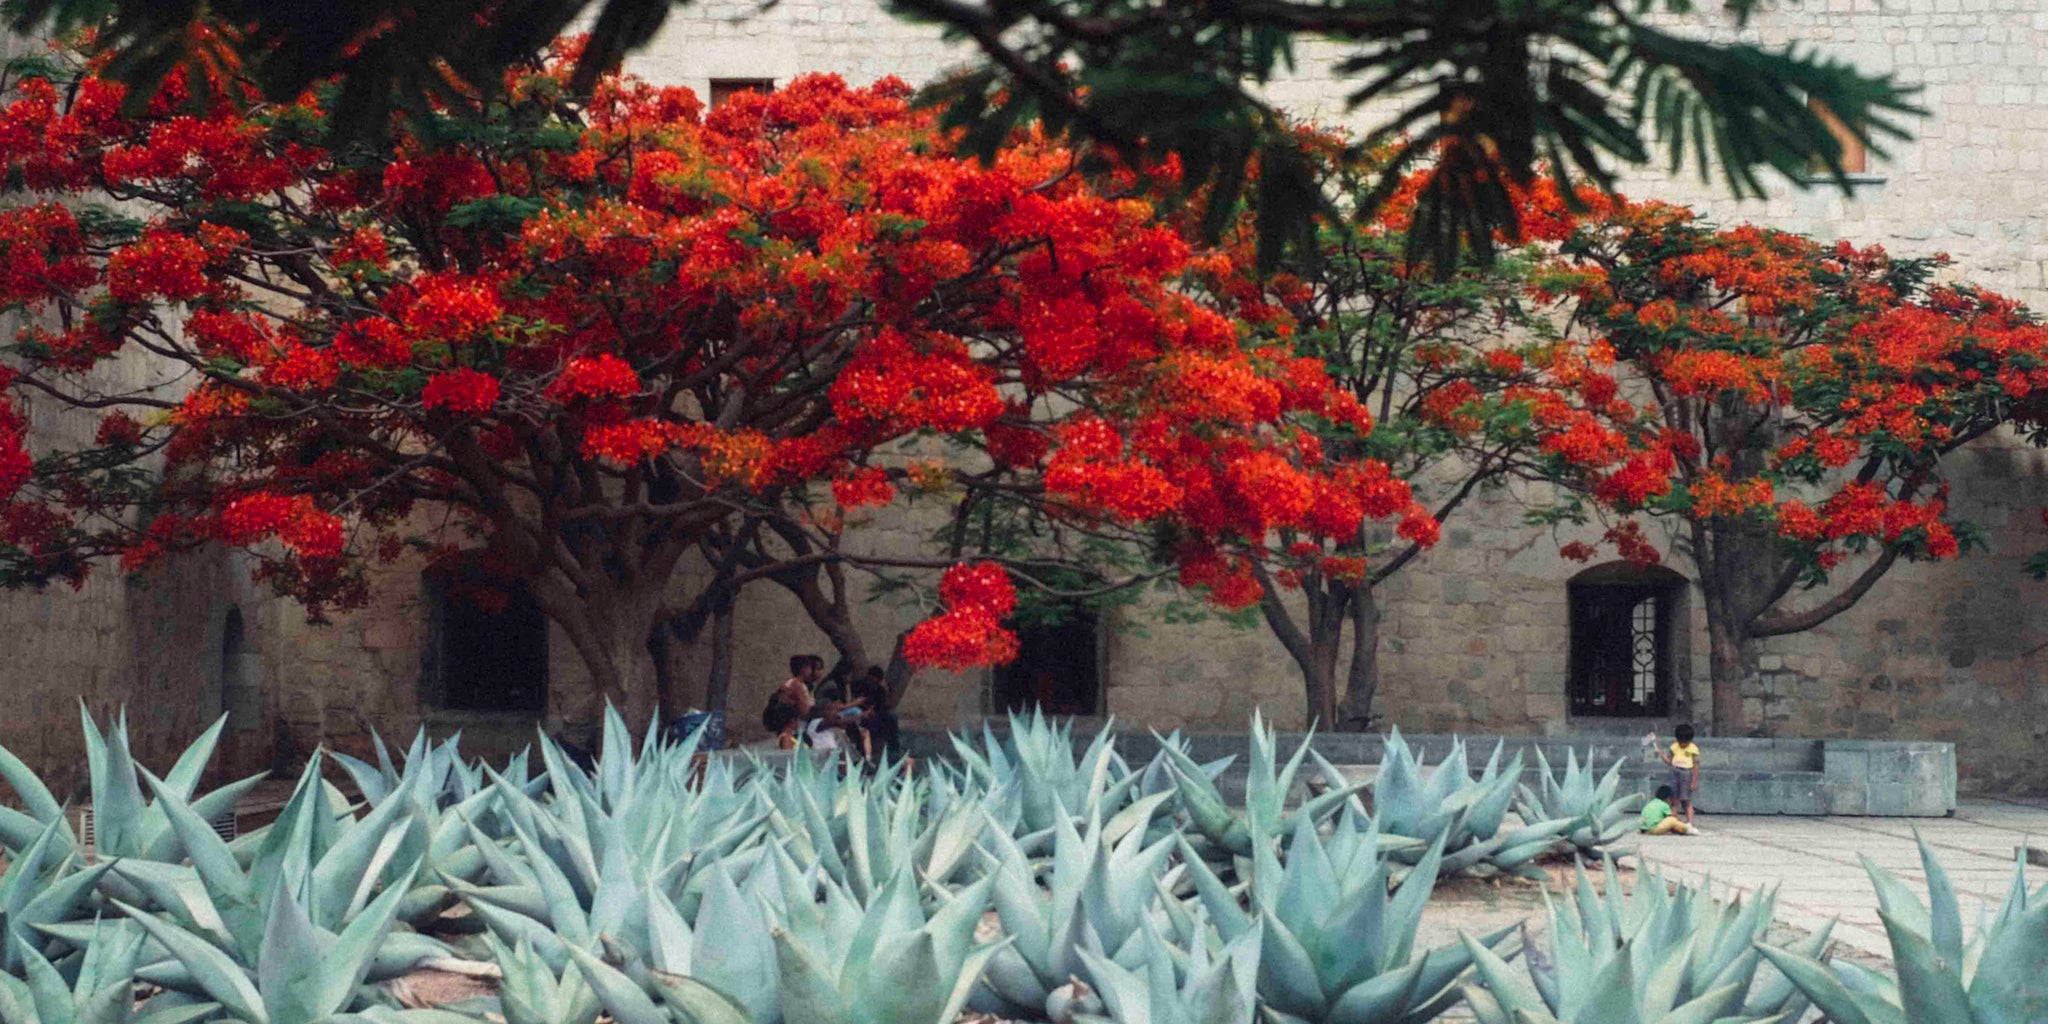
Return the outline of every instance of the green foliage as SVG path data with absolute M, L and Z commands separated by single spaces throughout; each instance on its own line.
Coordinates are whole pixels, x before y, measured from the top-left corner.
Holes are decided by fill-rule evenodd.
M 1879 914 L 1892 945 L 1895 979 L 1850 961 L 1817 962 L 1811 950 L 1766 948 L 1762 951 L 1830 1020 L 1845 1024 L 2019 1024 L 2048 1019 L 2048 984 L 2042 980 L 2041 965 L 2048 960 L 2048 889 L 2027 892 L 2026 860 L 2019 856 L 2011 888 L 1995 914 L 1982 919 L 1967 941 L 1954 885 L 1923 838 L 1918 842 L 1930 900 L 1925 904 L 1896 876 L 1865 859 L 1866 869 L 1878 894 Z
M 1500 763 L 1502 748 L 1498 745 L 1477 779 L 1473 778 L 1462 741 L 1453 739 L 1449 754 L 1428 773 L 1396 728 L 1388 737 L 1379 771 L 1372 786 L 1375 824 L 1387 834 L 1407 837 L 1443 851 L 1443 871 L 1486 875 L 1508 873 L 1541 877 L 1532 861 L 1552 848 L 1573 824 L 1570 818 L 1532 819 L 1515 831 L 1503 831 L 1504 818 L 1518 787 L 1523 765 L 1520 753 L 1503 770 Z M 1420 855 L 1412 850 L 1404 854 L 1411 860 Z
M 1529 950 L 1524 958 L 1538 1001 L 1532 1001 L 1502 960 L 1468 937 L 1465 941 L 1477 964 L 1477 980 L 1465 993 L 1481 1024 L 1648 1024 L 1660 1022 L 1731 1023 L 1797 1021 L 1809 1005 L 1782 973 L 1761 967 L 1760 946 L 1771 926 L 1775 897 L 1768 893 L 1748 904 L 1716 900 L 1706 886 L 1670 886 L 1654 872 L 1639 876 L 1632 895 L 1623 892 L 1611 859 L 1607 863 L 1605 892 L 1596 892 L 1581 867 L 1574 890 L 1549 903 L 1549 951 Z M 1827 943 L 1826 928 L 1799 944 L 1805 955 L 1819 955 Z
M 1441 844 L 1431 845 L 1390 896 L 1389 882 L 1394 863 L 1379 847 L 1380 833 L 1346 814 L 1326 841 L 1307 818 L 1299 819 L 1284 855 L 1262 837 L 1255 845 L 1250 874 L 1250 906 L 1241 907 L 1235 894 L 1195 855 L 1184 858 L 1202 904 L 1225 941 L 1235 942 L 1257 930 L 1261 952 L 1257 986 L 1260 999 L 1275 1011 L 1314 1024 L 1362 1024 L 1433 1019 L 1456 1002 L 1455 980 L 1472 962 L 1468 950 L 1452 946 L 1415 956 L 1414 941 L 1424 905 L 1442 862 Z M 1509 928 L 1485 940 L 1499 948 L 1513 931 Z
M 1251 755 L 1248 761 L 1247 791 L 1241 814 L 1229 804 L 1214 783 L 1212 773 L 1194 763 L 1180 746 L 1162 738 L 1162 755 L 1176 778 L 1178 800 L 1194 829 L 1217 849 L 1238 857 L 1252 854 L 1256 836 L 1294 835 L 1302 823 L 1319 823 L 1335 813 L 1365 787 L 1349 785 L 1318 756 L 1317 761 L 1332 789 L 1305 801 L 1290 813 L 1286 807 L 1305 757 L 1312 755 L 1311 737 L 1306 737 L 1283 767 L 1277 764 L 1277 735 L 1256 711 L 1250 729 Z
M 1368 4 L 1329 2 L 1161 8 L 1144 0 L 1053 0 L 983 5 L 934 0 L 890 0 L 896 10 L 939 23 L 984 50 L 988 63 L 935 91 L 972 145 L 993 153 L 1017 126 L 1036 118 L 1054 132 L 1104 143 L 1140 158 L 1179 157 L 1189 189 L 1206 197 L 1208 227 L 1226 225 L 1240 201 L 1258 206 L 1263 260 L 1270 269 L 1285 246 L 1312 244 L 1311 218 L 1321 211 L 1314 176 L 1291 143 L 1289 123 L 1259 96 L 1264 85 L 1297 69 L 1295 44 L 1306 39 L 1333 42 L 1345 50 L 1330 73 L 1351 85 L 1350 105 L 1390 100 L 1399 110 L 1375 124 L 1370 144 L 1390 143 L 1394 153 L 1356 213 L 1371 214 L 1407 172 L 1432 161 L 1442 170 L 1422 192 L 1408 236 L 1408 252 L 1451 268 L 1463 253 L 1491 254 L 1495 233 L 1518 237 L 1510 186 L 1532 180 L 1540 162 L 1570 179 L 1611 187 L 1616 165 L 1696 162 L 1703 178 L 1717 169 L 1738 197 L 1761 193 L 1758 169 L 1769 168 L 1801 184 L 1817 162 L 1846 190 L 1841 145 L 1807 103 L 1817 98 L 1868 145 L 1881 136 L 1904 137 L 1899 116 L 1918 112 L 1890 76 L 1867 75 L 1809 53 L 1716 41 L 1657 28 L 1649 13 L 1696 15 L 1691 0 L 1658 5 L 1481 3 L 1448 19 L 1431 0 Z M 1746 16 L 1751 0 L 1728 4 Z
M 957 761 L 863 772 L 837 759 L 697 760 L 695 740 L 634 739 L 620 715 L 608 710 L 596 764 L 582 769 L 547 737 L 500 769 L 462 760 L 458 740 L 415 739 L 400 757 L 374 739 L 372 760 L 316 753 L 276 822 L 229 844 L 212 831 L 182 768 L 160 778 L 133 764 L 122 720 L 95 736 L 94 783 L 126 830 L 111 840 L 139 852 L 83 866 L 60 806 L 26 767 L 0 753 L 23 810 L 0 824 L 34 838 L 13 847 L 0 880 L 0 1022 L 7 1024 L 477 1024 L 916 1024 L 951 1024 L 966 1006 L 1019 1018 L 1126 1024 L 1422 1024 L 1469 995 L 1483 1024 L 1583 1021 L 1791 1020 L 1804 1008 L 1826 933 L 1787 951 L 1762 951 L 1773 901 L 1728 905 L 1647 874 L 1632 896 L 1588 882 L 1551 906 L 1551 949 L 1529 965 L 1540 1004 L 1506 981 L 1506 960 L 1523 952 L 1514 928 L 1440 949 L 1415 947 L 1428 894 L 1445 870 L 1514 870 L 1530 848 L 1555 847 L 1569 819 L 1504 833 L 1504 797 L 1520 766 L 1467 771 L 1461 746 L 1429 775 L 1394 737 L 1371 814 L 1333 767 L 1305 746 L 1280 762 L 1275 731 L 1255 720 L 1245 807 L 1231 807 L 1214 783 L 1229 761 L 1198 764 L 1177 734 L 1142 768 L 1125 763 L 1108 731 L 1076 752 L 1070 724 L 1019 716 L 1005 740 L 956 738 Z M 2027 992 L 2002 985 L 2039 938 L 2023 884 L 2000 917 L 1964 949 L 1950 891 L 1929 858 L 1937 907 L 1910 913 L 1897 881 L 1879 879 L 1888 919 L 1919 930 L 1936 951 L 1957 943 L 1963 991 L 1992 1000 Z M 496 993 L 432 1010 L 402 1009 L 380 983 L 424 967 L 480 958 L 500 976 Z M 1855 998 L 1920 990 L 1865 974 L 1840 975 Z M 321 775 L 331 758 L 364 794 L 355 805 Z M 1306 767 L 1332 785 L 1322 795 L 1291 802 Z M 1599 788 L 1571 761 L 1561 792 Z M 212 732 L 178 760 L 203 767 Z M 1876 1010 L 1870 1024 L 1921 1018 Z
M 1556 779 L 1547 757 L 1539 747 L 1537 751 L 1540 787 L 1533 791 L 1526 786 L 1519 786 L 1516 808 L 1523 821 L 1568 820 L 1571 824 L 1563 839 L 1581 854 L 1592 855 L 1628 834 L 1635 823 L 1632 816 L 1643 805 L 1641 794 L 1618 794 L 1622 762 L 1617 760 L 1603 776 L 1594 777 L 1591 750 L 1582 768 L 1573 750 L 1569 750 L 1562 783 Z
M 1255 926 L 1212 955 L 1207 943 L 1197 942 L 1182 956 L 1148 923 L 1143 932 L 1144 943 L 1140 966 L 1129 969 L 1083 948 L 1080 953 L 1090 976 L 1097 980 L 1106 1015 L 1080 1014 L 1077 1019 L 1087 1024 L 1114 1020 L 1122 1024 L 1252 1024 L 1256 1010 L 1256 975 L 1262 933 Z M 1062 1016 L 1049 1008 L 1048 1015 L 1058 1021 Z

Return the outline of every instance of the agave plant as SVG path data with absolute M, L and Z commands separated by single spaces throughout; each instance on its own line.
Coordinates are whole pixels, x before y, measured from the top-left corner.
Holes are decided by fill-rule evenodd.
M 211 1016 L 220 1009 L 216 1003 L 185 1000 L 172 993 L 158 993 L 138 1008 L 136 974 L 145 950 L 145 934 L 131 922 L 94 920 L 82 951 L 64 971 L 34 950 L 25 950 L 26 979 L 0 974 L 0 1020 L 13 1024 L 185 1024 Z
M 148 775 L 131 757 L 125 708 L 102 734 L 81 701 L 80 709 L 89 771 L 95 851 L 102 857 L 141 857 L 164 861 L 175 852 L 175 841 L 161 807 L 144 800 L 139 775 Z M 0 747 L 0 774 L 13 788 L 24 809 L 0 808 L 0 846 L 17 853 L 54 825 L 62 844 L 82 854 L 78 839 L 65 818 L 64 809 L 38 777 L 14 755 Z M 185 800 L 207 821 L 231 812 L 239 800 L 266 776 L 263 772 L 195 798 L 193 794 L 227 720 L 223 715 L 185 750 L 160 781 L 163 788 Z
M 371 808 L 378 808 L 395 799 L 408 800 L 414 817 L 422 823 L 428 837 L 414 888 L 400 904 L 399 918 L 416 928 L 431 928 L 458 900 L 449 886 L 450 881 L 476 882 L 487 868 L 485 843 L 507 837 L 511 829 L 501 820 L 502 790 L 492 783 L 499 778 L 530 797 L 547 784 L 547 777 L 529 778 L 525 751 L 511 759 L 502 773 L 477 765 L 464 766 L 459 753 L 459 734 L 439 744 L 431 744 L 422 729 L 400 763 L 395 765 L 381 737 L 371 734 L 378 763 L 374 766 L 345 754 L 329 753 L 351 777 Z
M 1374 818 L 1381 831 L 1442 849 L 1442 870 L 1448 873 L 1467 872 L 1480 875 L 1507 873 L 1542 878 L 1532 861 L 1554 847 L 1571 824 L 1571 819 L 1537 819 L 1512 832 L 1501 831 L 1523 767 L 1519 753 L 1503 771 L 1499 743 L 1476 780 L 1472 776 L 1463 742 L 1454 738 L 1447 756 L 1427 773 L 1396 728 L 1388 737 L 1379 771 L 1372 785 Z M 1391 851 L 1399 859 L 1412 860 L 1422 855 L 1416 846 Z
M 487 941 L 500 974 L 498 1010 L 508 1024 L 593 1024 L 603 1010 L 580 968 L 559 971 L 551 967 L 524 941 L 510 948 L 492 938 Z
M 1079 952 L 1107 1013 L 1071 1015 L 1080 1023 L 1113 1022 L 1117 1024 L 1251 1024 L 1256 1010 L 1256 979 L 1263 930 L 1256 924 L 1212 956 L 1207 943 L 1196 941 L 1186 952 L 1171 948 L 1149 921 L 1143 930 L 1143 956 L 1134 970 L 1084 949 Z
M 1524 957 L 1537 1001 L 1511 979 L 1505 963 L 1481 947 L 1475 950 L 1478 983 L 1465 990 L 1480 1024 L 1654 1024 L 1658 1022 L 1790 1022 L 1799 1020 L 1810 1004 L 1785 975 L 1761 963 L 1760 944 L 1772 925 L 1776 897 L 1769 892 L 1750 902 L 1718 900 L 1706 886 L 1670 886 L 1653 871 L 1640 876 L 1632 894 L 1624 894 L 1610 858 L 1603 892 L 1597 892 L 1581 866 L 1574 889 L 1559 900 L 1549 902 L 1549 950 L 1528 949 Z M 1821 929 L 1798 944 L 1801 955 L 1818 956 L 1826 947 L 1830 929 Z
M 1063 817 L 1056 818 L 1056 839 L 1048 872 L 1042 880 L 1018 842 L 1000 829 L 989 829 L 985 838 L 995 852 L 988 856 L 994 908 L 1013 943 L 993 954 L 986 983 L 1005 1009 L 1034 1013 L 1044 1010 L 1052 993 L 1084 968 L 1082 957 L 1090 944 L 1109 958 L 1131 962 L 1141 955 L 1139 944 L 1162 885 L 1172 884 L 1165 868 L 1175 846 L 1169 837 L 1148 844 L 1146 833 L 1132 826 L 1115 838 L 1097 818 L 1082 833 Z M 1155 794 L 1144 801 L 1162 802 L 1168 794 Z
M 1265 1005 L 1289 1019 L 1321 1024 L 1373 1024 L 1428 1021 L 1444 1012 L 1460 998 L 1455 982 L 1474 960 L 1465 946 L 1450 946 L 1416 956 L 1413 944 L 1425 902 L 1437 878 L 1443 850 L 1433 844 L 1390 895 L 1391 860 L 1380 851 L 1375 827 L 1350 812 L 1339 818 L 1330 838 L 1321 837 L 1309 819 L 1297 819 L 1295 835 L 1282 854 L 1271 841 L 1255 841 L 1250 874 L 1251 908 L 1242 909 L 1235 894 L 1190 850 L 1187 862 L 1200 902 L 1224 939 L 1233 943 L 1256 928 L 1262 929 L 1257 991 Z M 1489 936 L 1484 942 L 1512 953 L 1513 928 Z
M 1539 788 L 1519 787 L 1516 807 L 1524 821 L 1568 820 L 1572 823 L 1562 839 L 1584 856 L 1598 856 L 1600 848 L 1612 844 L 1630 832 L 1634 824 L 1632 816 L 1643 805 L 1640 793 L 1618 794 L 1622 763 L 1619 759 L 1596 781 L 1590 748 L 1585 766 L 1581 767 L 1574 750 L 1568 750 L 1563 782 L 1555 780 L 1552 767 L 1540 748 L 1536 750 L 1539 772 Z
M 901 867 L 910 866 L 933 884 L 945 884 L 969 864 L 975 841 L 987 827 L 988 814 L 982 801 L 950 791 L 953 779 L 913 780 L 905 775 L 901 761 L 883 766 L 871 776 L 856 770 L 840 772 L 837 757 L 820 762 L 799 758 L 781 776 L 757 772 L 755 789 L 775 808 L 765 824 L 777 840 L 787 843 L 793 856 L 802 861 L 817 860 L 834 880 L 848 887 L 858 899 L 870 900 Z M 924 794 L 937 785 L 950 788 L 946 798 L 933 802 Z
M 773 937 L 778 1003 L 773 1013 L 750 1007 L 696 974 L 650 969 L 644 982 L 580 948 L 572 954 L 607 1013 L 620 1024 L 776 1024 L 953 1024 L 997 945 L 976 944 L 973 933 L 988 900 L 988 881 L 964 889 L 927 916 L 918 898 L 916 881 L 908 870 L 899 872 L 865 909 L 835 883 L 814 871 L 783 878 L 791 886 L 767 934 Z M 687 966 L 671 960 L 665 966 Z
M 279 892 L 270 902 L 270 914 L 253 957 L 242 948 L 224 949 L 206 936 L 132 906 L 116 903 L 177 961 L 174 968 L 141 971 L 140 976 L 169 990 L 204 996 L 218 1003 L 221 1013 L 248 1024 L 312 1024 L 348 1010 L 361 1000 L 360 986 L 371 976 L 405 890 L 403 884 L 391 887 L 351 917 L 338 933 L 314 924 L 306 908 L 292 894 Z M 409 881 L 410 869 L 400 881 Z
M 1850 1024 L 2020 1024 L 2048 1020 L 2048 987 L 2042 983 L 2042 965 L 2048 962 L 2048 888 L 2028 894 L 2025 856 L 2019 857 L 2012 885 L 1996 913 L 1981 921 L 1966 941 L 1958 900 L 1947 873 L 1922 838 L 1919 847 L 1930 899 L 1923 905 L 1902 881 L 1866 860 L 1866 868 L 1878 895 L 1880 917 L 1891 941 L 1896 980 L 1846 960 L 1822 965 L 1806 950 L 1764 948 L 1763 953 L 1834 1022 Z
M 105 862 L 80 870 L 67 840 L 61 818 L 46 825 L 37 839 L 18 852 L 0 875 L 0 962 L 0 970 L 12 975 L 23 975 L 48 947 L 51 929 L 61 930 L 68 924 L 91 935 L 90 922 L 80 923 L 90 912 L 95 902 L 95 887 L 109 867 Z
M 1027 716 L 1009 715 L 1008 741 L 999 740 L 985 723 L 980 750 L 963 735 L 953 735 L 952 744 L 964 767 L 999 799 L 1015 802 L 1014 814 L 996 814 L 1019 835 L 1048 838 L 1057 816 L 1063 813 L 1085 818 L 1096 813 L 1107 819 L 1126 804 L 1143 777 L 1131 770 L 1114 749 L 1113 720 L 1103 728 L 1079 755 L 1075 754 L 1071 721 L 1061 724 L 1035 709 Z
M 1294 835 L 1300 822 L 1322 822 L 1354 798 L 1365 786 L 1345 784 L 1339 776 L 1331 789 L 1306 801 L 1290 813 L 1286 806 L 1305 758 L 1312 754 L 1312 735 L 1304 739 L 1283 767 L 1277 763 L 1277 735 L 1256 711 L 1251 726 L 1246 795 L 1242 814 L 1235 812 L 1212 780 L 1217 773 L 1195 763 L 1180 746 L 1161 737 L 1161 752 L 1175 776 L 1177 797 L 1195 831 L 1218 849 L 1239 857 L 1251 853 L 1254 835 Z M 1324 770 L 1326 779 L 1335 772 L 1333 768 Z
M 143 967 L 140 977 L 166 989 L 220 1003 L 225 1015 L 254 1024 L 300 1024 L 345 1011 L 358 1002 L 361 982 L 404 974 L 422 961 L 449 953 L 440 943 L 415 933 L 393 933 L 398 906 L 409 890 L 427 837 L 404 794 L 355 819 L 337 792 L 320 780 L 321 757 L 314 755 L 277 822 L 259 833 L 246 867 L 197 812 L 164 783 L 147 778 L 178 849 L 191 864 L 135 859 L 112 862 L 107 880 L 140 895 L 147 908 L 117 898 L 113 903 L 140 925 L 172 960 Z M 43 929 L 69 942 L 80 937 L 75 929 Z

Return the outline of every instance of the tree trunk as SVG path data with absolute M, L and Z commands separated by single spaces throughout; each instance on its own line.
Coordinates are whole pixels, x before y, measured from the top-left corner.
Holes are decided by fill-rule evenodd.
M 1349 615 L 1352 629 L 1352 660 L 1349 667 L 1339 719 L 1333 723 L 1333 728 L 1348 731 L 1366 731 L 1372 728 L 1372 707 L 1379 679 L 1377 658 L 1378 628 L 1381 617 L 1371 585 L 1366 583 L 1355 588 L 1350 601 Z
M 904 653 L 909 630 L 904 630 L 898 634 L 894 642 L 889 662 L 885 670 L 885 682 L 888 688 L 891 710 L 899 705 L 911 681 L 915 678 L 916 670 L 907 660 Z
M 1712 705 L 1714 734 L 1722 736 L 1741 736 L 1749 734 L 1744 711 L 1744 689 L 1753 675 L 1747 649 L 1747 639 L 1734 625 L 1717 616 L 1709 615 L 1710 666 L 1713 688 Z
M 674 723 L 683 713 L 687 703 L 682 690 L 681 676 L 676 663 L 679 657 L 679 646 L 665 623 L 659 623 L 651 630 L 647 642 L 647 649 L 656 675 L 656 698 L 661 723 Z
M 1306 674 L 1308 727 L 1328 729 L 1337 719 L 1337 687 L 1334 657 L 1323 657 L 1324 652 L 1319 650 L 1315 661 Z M 1334 655 L 1334 643 L 1328 650 Z
M 583 594 L 559 580 L 545 577 L 532 581 L 531 591 L 544 613 L 563 629 L 590 675 L 590 686 L 563 693 L 558 705 L 568 737 L 579 744 L 597 741 L 607 702 L 631 719 L 648 711 L 634 706 L 634 667 L 649 655 L 649 637 L 663 612 L 662 592 L 651 587 L 632 592 L 615 592 L 595 597 Z
M 729 601 L 722 604 L 714 611 L 711 624 L 711 661 L 706 682 L 706 710 L 715 714 L 727 710 L 732 668 L 734 605 Z

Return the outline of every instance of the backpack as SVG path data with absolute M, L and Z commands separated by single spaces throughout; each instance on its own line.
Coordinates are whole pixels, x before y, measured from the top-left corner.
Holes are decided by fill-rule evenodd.
M 771 695 L 761 714 L 761 723 L 770 733 L 779 734 L 798 717 L 794 703 L 784 699 L 779 690 Z

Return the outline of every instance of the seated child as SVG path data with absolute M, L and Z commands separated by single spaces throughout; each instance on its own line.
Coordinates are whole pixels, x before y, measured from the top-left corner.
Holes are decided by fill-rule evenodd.
M 1647 834 L 1656 835 L 1675 833 L 1691 835 L 1699 835 L 1698 830 L 1674 814 L 1670 801 L 1674 795 L 1672 787 L 1665 785 L 1659 787 L 1654 798 L 1646 804 L 1641 813 L 1640 831 Z

